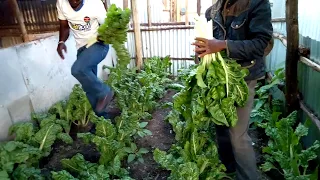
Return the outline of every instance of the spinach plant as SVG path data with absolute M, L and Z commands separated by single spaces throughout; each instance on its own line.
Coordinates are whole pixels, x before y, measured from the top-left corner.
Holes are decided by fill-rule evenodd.
M 259 125 L 264 128 L 266 133 L 270 138 L 269 142 L 267 147 L 263 148 L 263 152 L 265 153 L 266 162 L 262 166 L 262 171 L 268 171 L 272 169 L 277 169 L 286 179 L 290 180 L 297 179 L 314 180 L 318 179 L 318 171 L 316 170 L 312 173 L 308 173 L 308 162 L 313 159 L 317 158 L 317 151 L 320 147 L 320 141 L 315 141 L 313 145 L 307 149 L 304 150 L 300 142 L 301 138 L 308 134 L 308 128 L 304 125 L 300 123 L 294 130 L 293 126 L 297 120 L 297 112 L 295 111 L 285 118 L 276 121 L 278 115 L 274 116 L 273 120 Z

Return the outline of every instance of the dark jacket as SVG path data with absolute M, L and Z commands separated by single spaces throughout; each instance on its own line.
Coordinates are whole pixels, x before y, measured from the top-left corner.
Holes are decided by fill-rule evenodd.
M 211 19 L 213 20 L 213 35 L 216 39 L 227 40 L 227 47 L 226 52 L 228 57 L 236 60 L 244 68 L 249 68 L 250 73 L 246 78 L 246 80 L 254 80 L 265 76 L 265 65 L 264 58 L 271 50 L 273 46 L 273 39 L 272 37 L 273 29 L 271 21 L 271 10 L 269 0 L 216 0 L 218 1 L 206 11 L 206 17 L 208 21 Z

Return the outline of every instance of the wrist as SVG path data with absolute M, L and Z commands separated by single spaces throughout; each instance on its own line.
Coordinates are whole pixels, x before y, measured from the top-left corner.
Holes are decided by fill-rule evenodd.
M 65 42 L 64 41 L 60 41 L 59 40 L 58 45 L 61 44 L 65 44 Z
M 221 50 L 221 51 L 226 49 L 227 47 L 227 45 L 226 40 L 219 40 L 218 42 L 218 46 Z

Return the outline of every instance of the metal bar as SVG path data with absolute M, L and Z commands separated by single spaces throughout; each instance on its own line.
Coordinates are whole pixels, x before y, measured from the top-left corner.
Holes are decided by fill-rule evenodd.
M 192 26 L 184 26 L 182 27 L 173 27 L 157 28 L 158 27 L 154 28 L 147 28 L 139 29 L 142 31 L 158 31 L 173 30 L 177 30 L 190 29 L 194 29 L 194 27 Z M 128 32 L 134 32 L 133 29 L 129 29 L 131 30 L 128 30 Z
M 185 22 L 162 22 L 160 23 L 151 23 L 151 26 L 170 26 L 173 25 L 171 26 L 176 25 L 185 25 Z M 147 23 L 140 23 L 140 26 L 149 26 L 149 24 Z
M 320 65 L 316 63 L 305 57 L 301 56 L 300 57 L 300 61 L 306 65 L 310 67 L 314 70 L 320 72 Z
M 306 113 L 311 120 L 316 126 L 318 129 L 319 131 L 320 129 L 320 121 L 318 117 L 310 110 L 302 100 L 299 100 L 299 104 L 301 109 Z
M 194 61 L 194 58 L 184 58 L 170 57 L 171 60 L 183 60 L 190 61 Z M 149 57 L 143 57 L 143 60 L 147 59 Z M 137 59 L 135 57 L 131 57 L 131 59 Z M 160 57 L 160 59 L 164 59 L 166 57 Z
M 287 40 L 286 36 L 282 35 L 284 34 L 277 33 L 273 33 L 273 37 L 280 40 L 285 47 L 287 47 Z
M 286 22 L 286 19 L 284 18 L 275 18 L 270 21 L 272 22 Z

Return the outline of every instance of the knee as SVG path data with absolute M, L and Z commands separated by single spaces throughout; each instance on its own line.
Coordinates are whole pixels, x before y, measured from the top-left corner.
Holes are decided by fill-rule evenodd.
M 75 63 L 74 63 L 71 68 L 71 73 L 74 77 L 78 77 L 78 76 L 83 74 L 83 71 L 80 66 L 79 66 Z
M 246 132 L 245 134 L 243 134 L 239 136 L 231 135 L 230 139 L 234 149 L 242 149 L 251 148 L 252 146 L 252 141 L 250 137 Z

